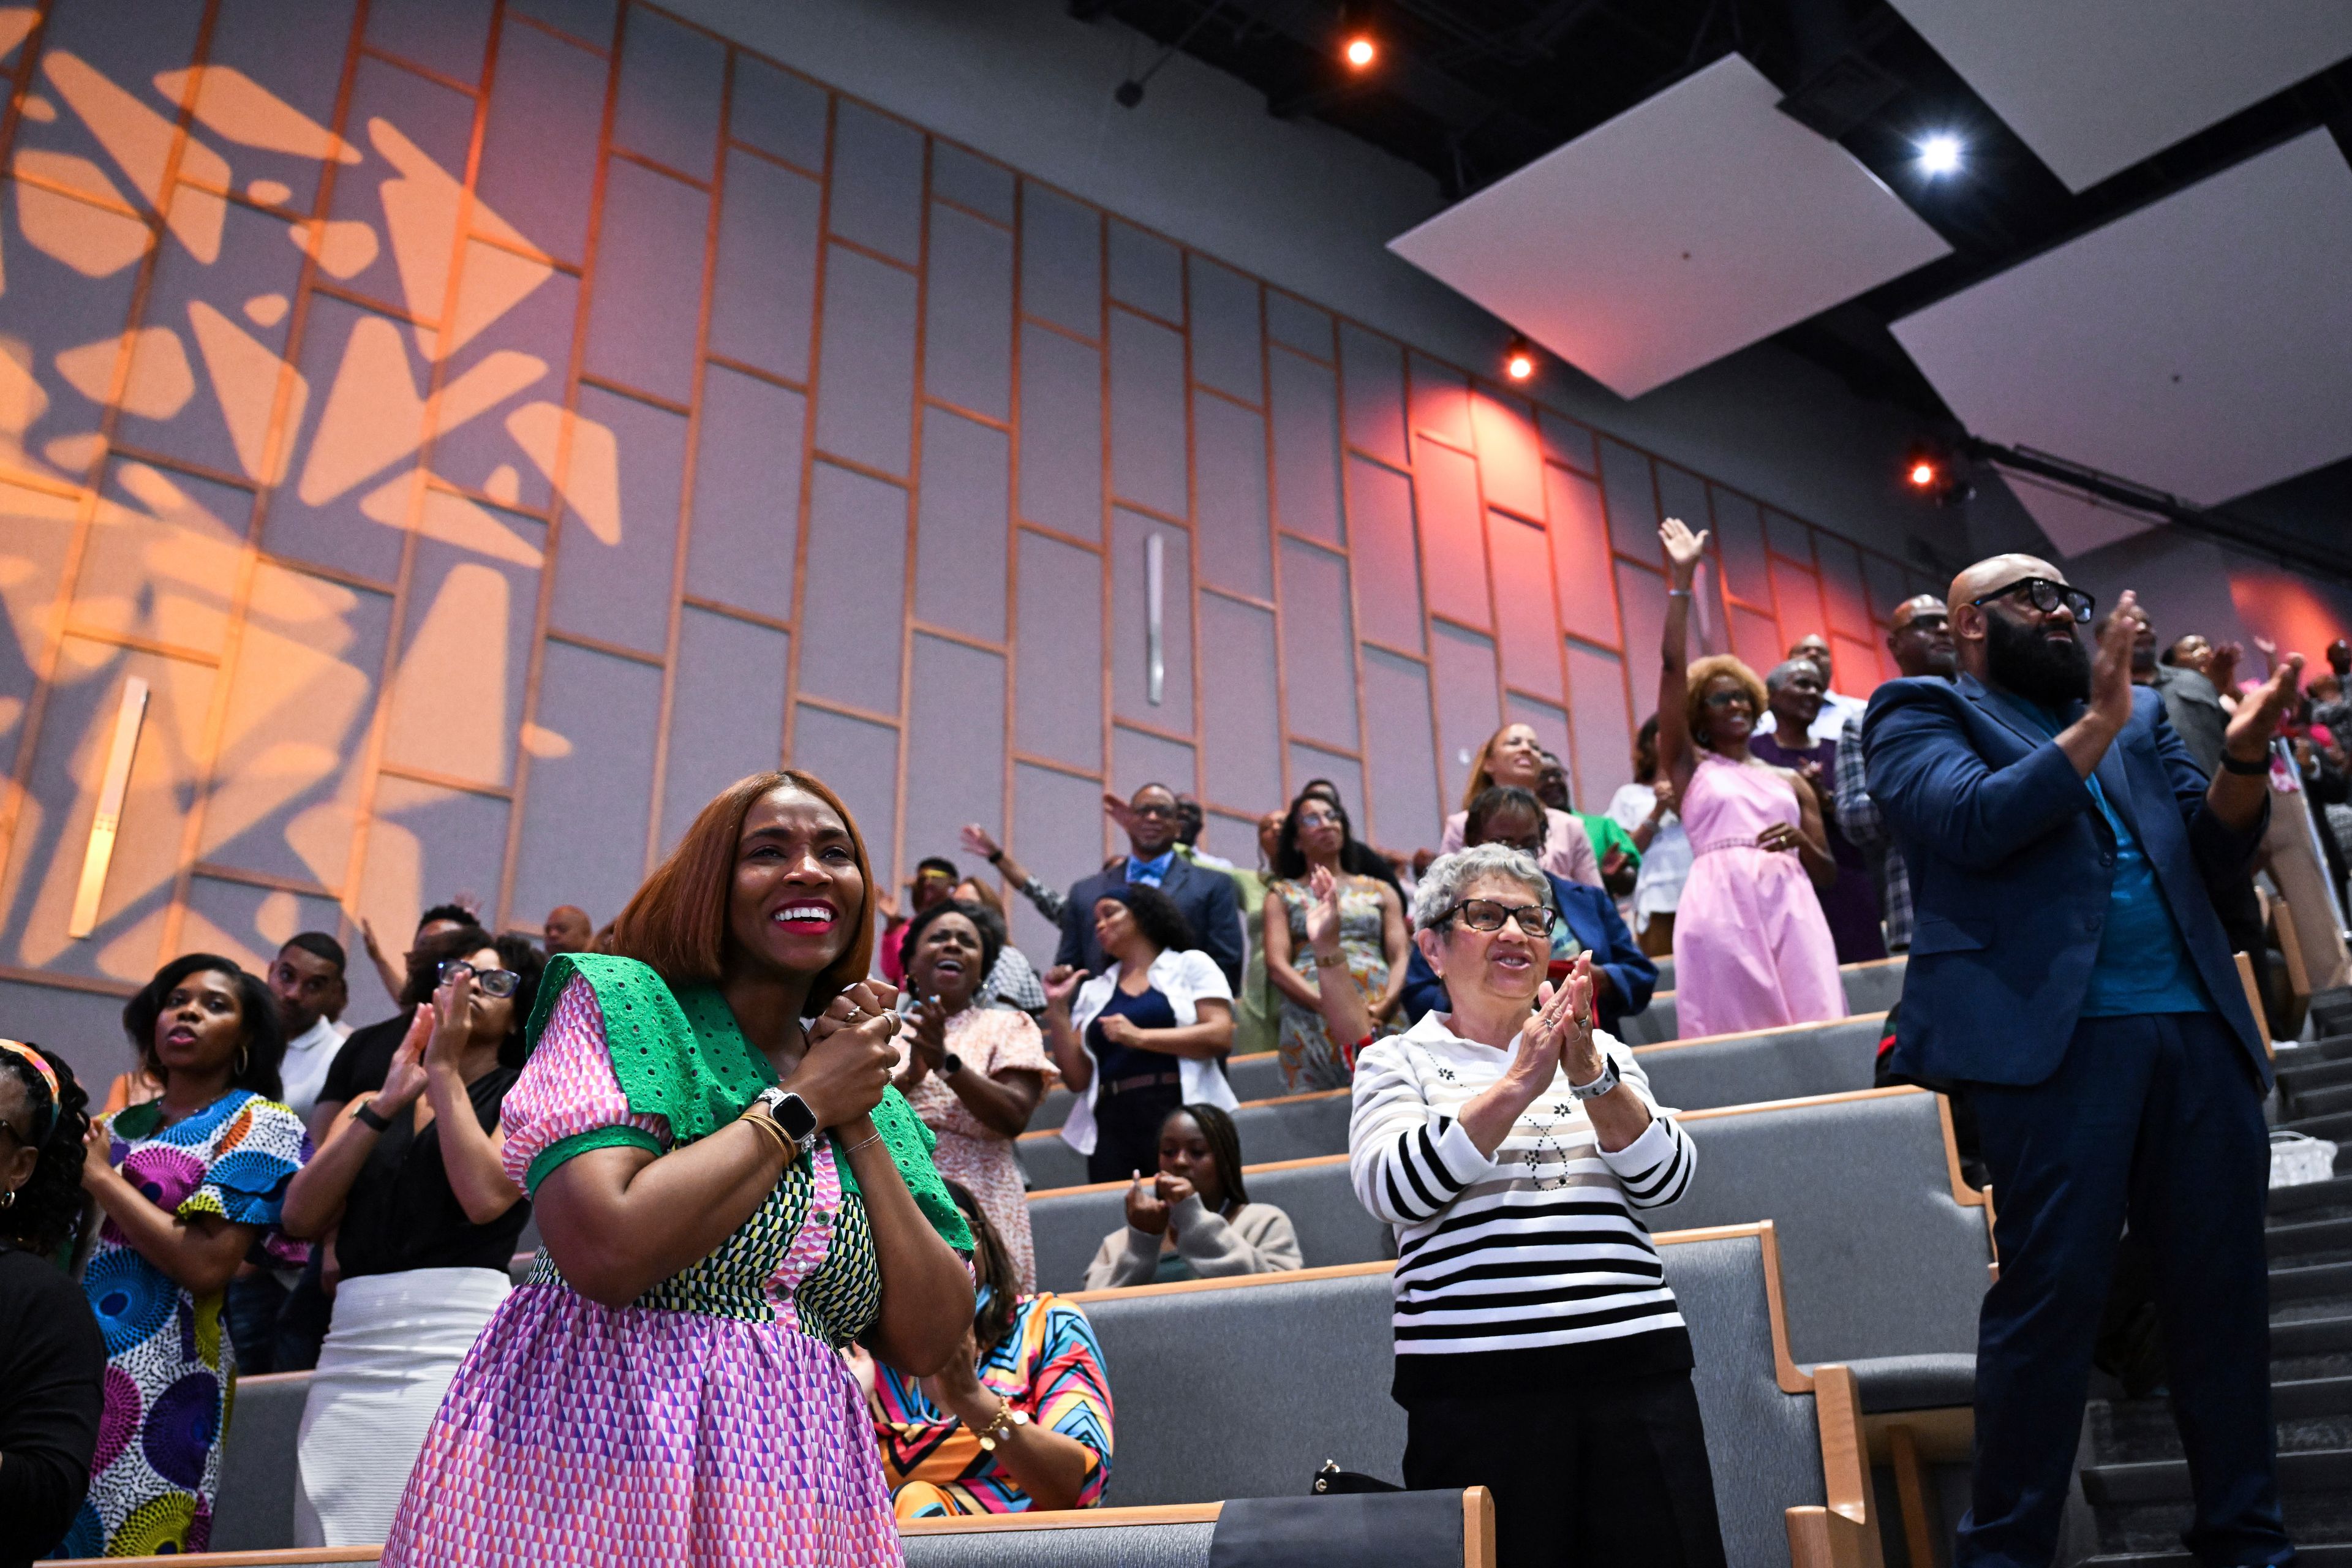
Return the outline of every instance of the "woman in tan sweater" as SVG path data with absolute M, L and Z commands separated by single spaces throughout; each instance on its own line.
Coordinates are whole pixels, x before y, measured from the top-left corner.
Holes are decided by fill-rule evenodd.
M 1105 1237 L 1086 1275 L 1086 1289 L 1098 1289 L 1188 1279 L 1295 1271 L 1303 1266 L 1292 1224 L 1282 1209 L 1247 1198 L 1237 1134 L 1229 1115 L 1215 1106 L 1195 1103 L 1171 1111 L 1160 1128 L 1158 1173 L 1149 1184 L 1139 1171 L 1126 1198 L 1127 1226 Z

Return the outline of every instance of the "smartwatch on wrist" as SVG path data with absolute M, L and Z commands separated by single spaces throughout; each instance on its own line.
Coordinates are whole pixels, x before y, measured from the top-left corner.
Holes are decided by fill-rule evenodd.
M 761 1107 L 792 1142 L 805 1153 L 814 1144 L 818 1129 L 817 1117 L 799 1095 L 779 1085 L 768 1087 L 756 1098 L 754 1104 Z
M 943 1055 L 938 1072 L 940 1077 L 943 1079 L 951 1078 L 963 1070 L 965 1065 L 956 1054 L 950 1052 Z

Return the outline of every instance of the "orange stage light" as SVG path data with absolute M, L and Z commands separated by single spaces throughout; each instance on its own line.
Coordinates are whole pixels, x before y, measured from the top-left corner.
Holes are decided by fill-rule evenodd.
M 1930 462 L 1922 460 L 1913 464 L 1908 472 L 1908 479 L 1915 487 L 1925 489 L 1932 486 L 1936 481 L 1937 475 L 1936 467 Z
M 1525 381 L 1532 375 L 1536 368 L 1536 360 L 1533 349 L 1524 339 L 1515 339 L 1507 349 L 1504 367 L 1507 376 L 1514 381 Z
M 1377 58 L 1377 47 L 1369 36 L 1359 35 L 1348 39 L 1343 49 L 1343 57 L 1348 64 L 1354 68 L 1362 69 L 1371 65 Z

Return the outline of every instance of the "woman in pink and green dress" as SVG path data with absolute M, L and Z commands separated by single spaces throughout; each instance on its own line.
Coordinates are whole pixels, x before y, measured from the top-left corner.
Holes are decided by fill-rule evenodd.
M 898 1022 L 887 988 L 864 982 L 873 950 L 873 873 L 853 820 L 833 794 L 806 773 L 747 777 L 712 802 L 614 922 L 611 954 L 564 954 L 547 967 L 531 1026 L 536 1048 L 502 1107 L 505 1168 L 531 1194 L 544 1245 L 528 1281 L 507 1299 L 462 1365 L 429 1431 L 382 1557 L 388 1568 L 551 1563 L 665 1568 L 860 1568 L 901 1561 L 888 1494 L 861 1394 L 834 1352 L 855 1341 L 890 1363 L 930 1373 L 956 1354 L 972 1319 L 969 1230 L 929 1163 L 930 1136 L 889 1084 Z

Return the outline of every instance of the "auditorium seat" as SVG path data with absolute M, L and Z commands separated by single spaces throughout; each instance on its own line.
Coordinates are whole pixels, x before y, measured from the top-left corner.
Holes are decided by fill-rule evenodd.
M 1951 1407 L 1970 1402 L 1977 1306 L 1990 1281 L 1990 1247 L 1982 1196 L 1957 1181 L 1957 1158 L 1940 1099 L 1924 1089 L 1898 1088 L 1689 1113 L 1681 1118 L 1700 1155 L 1691 1186 L 1678 1204 L 1644 1214 L 1649 1224 L 1679 1229 L 1774 1220 L 1788 1276 L 1789 1337 L 1800 1362 L 1837 1361 L 1853 1366 L 1869 1413 Z M 1294 1222 L 1307 1267 L 1374 1262 L 1392 1252 L 1391 1237 L 1356 1200 L 1344 1154 L 1246 1172 L 1253 1198 L 1279 1204 Z M 1122 1223 L 1123 1184 L 1033 1194 L 1030 1204 L 1041 1288 L 1074 1290 L 1102 1237 Z
M 1633 1047 L 1658 1103 L 1681 1110 L 1777 1101 L 1872 1088 L 1876 1049 L 1883 1034 L 1884 1015 L 1874 1014 L 1825 1024 L 1806 1024 Z
M 1224 1065 L 1227 1078 L 1237 1100 L 1244 1102 L 1283 1096 L 1286 1092 L 1277 1052 L 1258 1052 L 1227 1058 Z M 1060 1129 L 1066 1120 L 1072 1098 L 1071 1090 L 1058 1086 L 1042 1096 L 1026 1126 L 1031 1131 Z
M 1257 1524 L 1262 1543 L 1265 1510 L 1209 1503 L 916 1521 L 899 1527 L 908 1568 L 1089 1568 L 1114 1563 L 1121 1568 L 1208 1568 L 1213 1561 L 1265 1568 L 1274 1559 L 1234 1540 L 1232 1531 Z M 1311 1531 L 1337 1561 L 1379 1561 L 1394 1568 L 1495 1568 L 1493 1503 L 1483 1487 L 1459 1492 L 1289 1498 L 1277 1504 L 1286 1526 Z
M 1345 1154 L 1244 1168 L 1251 1200 L 1278 1205 L 1290 1216 L 1298 1237 L 1303 1261 L 1308 1268 L 1380 1260 L 1393 1255 L 1392 1232 L 1358 1202 L 1350 1185 Z M 1029 1205 L 1040 1289 L 1066 1291 L 1082 1289 L 1086 1269 L 1104 1237 L 1125 1226 L 1124 1205 L 1129 1184 L 1113 1183 L 1033 1194 Z
M 1853 1015 L 1884 1013 L 1900 1000 L 1906 966 L 1906 959 L 1898 957 L 1844 965 L 1840 971 L 1848 1010 Z M 1671 1042 L 1679 1038 L 1678 1012 L 1669 963 L 1664 963 L 1649 1005 L 1641 1013 L 1622 1020 L 1618 1033 L 1627 1043 L 1638 1046 Z
M 1326 1460 L 1391 1480 L 1401 1478 L 1405 1418 L 1387 1393 L 1392 1366 L 1389 1264 L 1370 1264 L 1287 1275 L 1183 1283 L 1081 1295 L 1112 1372 L 1119 1441 L 1108 1498 L 1121 1506 L 1297 1493 Z M 1861 1455 L 1860 1416 L 1848 1374 L 1835 1366 L 1802 1373 L 1791 1360 L 1770 1303 L 1779 1288 L 1769 1224 L 1659 1237 L 1667 1275 L 1691 1330 L 1697 1367 L 1693 1376 L 1705 1418 L 1729 1563 L 1741 1566 L 1805 1563 L 1865 1562 L 1860 1549 L 1875 1529 Z
M 1347 1149 L 1347 1129 L 1350 1108 L 1350 1092 L 1344 1089 L 1245 1102 L 1232 1112 L 1245 1164 L 1253 1165 L 1342 1152 Z M 1086 1157 L 1072 1150 L 1056 1129 L 1024 1133 L 1016 1142 L 1016 1150 L 1033 1192 L 1087 1184 Z
M 309 1373 L 248 1375 L 237 1378 L 222 1448 L 212 1539 L 213 1547 L 220 1552 L 264 1550 L 294 1545 L 297 1438 L 310 1382 Z
M 899 1524 L 902 1551 L 908 1568 L 1090 1568 L 1108 1563 L 1129 1568 L 1211 1568 L 1219 1529 L 1228 1521 L 1254 1522 L 1246 1510 L 1213 1502 L 1150 1508 L 1124 1508 L 926 1520 Z M 1377 1559 L 1391 1568 L 1496 1568 L 1493 1503 L 1484 1487 L 1457 1492 L 1285 1498 L 1279 1506 L 1290 1527 L 1315 1530 L 1356 1561 Z M 65 1568 L 163 1568 L 167 1563 L 190 1568 L 361 1568 L 381 1561 L 381 1546 L 296 1552 L 238 1548 L 158 1558 L 73 1560 Z M 1224 1558 L 1257 1567 L 1270 1560 L 1262 1554 Z M 1229 1529 L 1226 1552 L 1236 1552 Z

